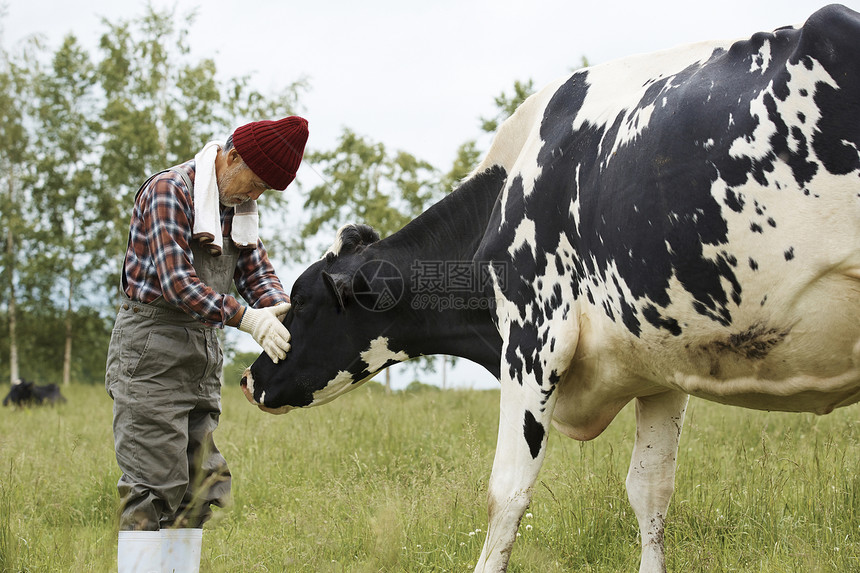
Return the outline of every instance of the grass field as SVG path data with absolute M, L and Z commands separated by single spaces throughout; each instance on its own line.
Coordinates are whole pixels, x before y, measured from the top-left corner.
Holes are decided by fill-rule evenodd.
M 470 571 L 480 552 L 486 528 L 486 489 L 495 446 L 498 391 L 431 391 L 386 395 L 363 388 L 326 406 L 277 417 L 263 414 L 248 404 L 234 384 L 224 388 L 223 417 L 215 440 L 232 466 L 235 503 L 206 526 L 202 568 L 203 572 L 395 572 Z M 666 524 L 669 571 L 840 572 L 860 571 L 860 427 L 855 406 L 824 417 L 753 412 L 692 400 L 682 437 L 676 491 Z M 0 571 L 106 572 L 115 567 L 117 470 L 112 451 L 111 403 L 101 387 L 75 386 L 63 390 L 69 403 L 61 407 L 18 411 L 0 409 Z M 639 554 L 636 523 L 623 486 L 635 428 L 629 405 L 603 435 L 589 443 L 578 443 L 551 432 L 549 452 L 511 560 L 511 572 L 596 572 L 637 571 Z

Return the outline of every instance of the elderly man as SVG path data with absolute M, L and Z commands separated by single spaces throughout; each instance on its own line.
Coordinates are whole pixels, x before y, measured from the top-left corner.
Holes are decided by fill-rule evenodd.
M 120 572 L 199 571 L 203 524 L 211 515 L 210 504 L 223 506 L 230 494 L 230 473 L 212 438 L 220 416 L 220 380 L 223 358 L 215 329 L 228 325 L 249 333 L 275 362 L 285 357 L 291 336 L 279 319 L 289 310 L 289 299 L 274 271 L 257 231 L 256 199 L 269 189 L 284 190 L 294 180 L 308 136 L 307 121 L 292 115 L 276 121 L 258 121 L 238 127 L 223 145 L 209 143 L 191 160 L 151 176 L 140 188 L 134 200 L 127 250 L 121 276 L 121 300 L 109 348 L 106 370 L 106 388 L 114 403 L 114 432 L 117 463 L 123 473 L 117 485 L 122 502 L 118 540 L 118 568 Z M 249 306 L 244 306 L 228 292 L 233 283 Z

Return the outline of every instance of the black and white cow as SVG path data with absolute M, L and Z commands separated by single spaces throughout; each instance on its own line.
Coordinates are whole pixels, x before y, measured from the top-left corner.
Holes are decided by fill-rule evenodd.
M 544 455 L 549 425 L 577 440 L 595 439 L 629 401 L 636 400 L 637 435 L 626 485 L 642 534 L 641 572 L 664 571 L 663 527 L 674 484 L 675 461 L 688 395 L 755 409 L 825 413 L 860 400 L 860 15 L 840 5 L 815 12 L 803 26 L 760 33 L 742 41 L 702 43 L 582 69 L 533 95 L 502 125 L 486 158 L 462 186 L 397 233 L 381 241 L 362 225 L 343 228 L 329 252 L 299 277 L 292 291 L 293 307 L 285 319 L 294 339 L 291 353 L 276 366 L 264 353 L 246 372 L 242 384 L 246 396 L 263 410 L 280 413 L 333 400 L 391 364 L 424 354 L 443 353 L 470 358 L 500 377 L 501 393 L 498 443 L 489 486 L 489 530 L 475 571 L 504 571 Z M 428 281 L 442 269 L 448 284 Z M 462 279 L 453 290 L 450 268 Z
M 52 405 L 66 402 L 66 398 L 61 393 L 59 388 L 56 384 L 38 385 L 31 381 L 18 379 L 15 384 L 12 384 L 9 392 L 3 401 L 3 406 L 11 405 L 17 407 L 22 407 L 34 405 Z

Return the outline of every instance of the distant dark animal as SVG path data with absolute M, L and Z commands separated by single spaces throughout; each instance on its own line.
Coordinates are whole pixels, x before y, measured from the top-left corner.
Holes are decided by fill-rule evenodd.
M 8 395 L 3 399 L 3 405 L 7 407 L 10 403 L 14 406 L 22 407 L 34 405 L 38 405 L 64 403 L 67 401 L 62 395 L 57 385 L 52 383 L 45 385 L 37 385 L 33 382 L 19 379 L 17 383 L 13 384 Z
M 501 127 L 485 160 L 458 189 L 398 232 L 381 240 L 363 226 L 343 227 L 329 253 L 296 279 L 285 323 L 292 334 L 292 350 L 276 365 L 264 354 L 245 372 L 242 386 L 249 401 L 272 413 L 329 402 L 394 363 L 433 353 L 459 355 L 482 365 L 500 379 L 500 420 L 496 455 L 489 484 L 489 526 L 476 573 L 504 572 L 544 456 L 550 423 L 571 439 L 595 439 L 629 401 L 636 403 L 637 432 L 626 486 L 640 528 L 642 573 L 664 572 L 664 522 L 674 486 L 676 456 L 688 395 L 747 408 L 822 413 L 860 401 L 860 13 L 831 5 L 813 14 L 802 28 L 783 28 L 735 42 L 707 42 L 581 69 L 530 97 Z

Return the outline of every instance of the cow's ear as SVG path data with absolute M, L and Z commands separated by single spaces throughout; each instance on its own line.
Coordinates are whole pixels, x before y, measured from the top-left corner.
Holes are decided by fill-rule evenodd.
M 332 275 L 326 271 L 322 271 L 322 275 L 325 283 L 332 291 L 336 298 L 341 309 L 345 309 L 345 301 L 349 294 L 350 286 L 350 279 L 349 275 L 338 273 Z

